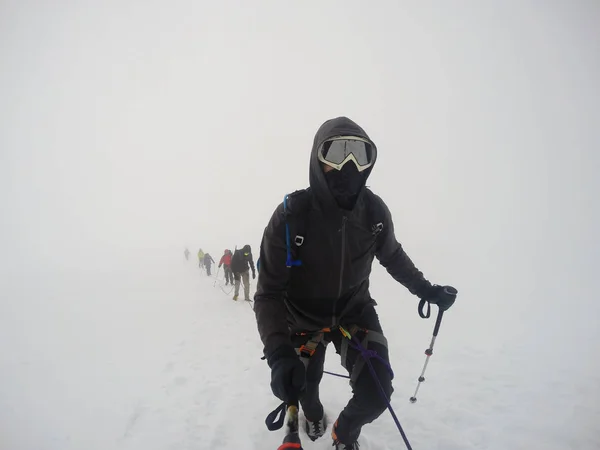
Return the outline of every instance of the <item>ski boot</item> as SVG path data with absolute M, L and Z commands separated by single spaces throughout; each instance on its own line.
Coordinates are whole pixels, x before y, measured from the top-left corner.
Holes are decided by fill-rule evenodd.
M 234 301 L 237 301 L 238 299 L 238 295 L 234 295 L 233 298 Z
M 327 424 L 325 416 L 321 420 L 315 421 L 310 421 L 307 417 L 305 425 L 305 429 L 308 436 L 312 441 L 314 441 L 323 436 L 327 427 Z
M 359 449 L 359 445 L 357 441 L 353 441 L 355 442 L 349 444 L 345 444 L 341 443 L 337 437 L 336 433 L 337 421 L 336 421 L 332 429 L 332 431 L 331 435 L 333 439 L 333 444 L 332 444 L 335 450 L 357 450 Z
M 351 444 L 344 444 L 338 441 L 333 440 L 333 444 L 332 444 L 335 450 L 359 450 L 359 445 L 357 441 Z

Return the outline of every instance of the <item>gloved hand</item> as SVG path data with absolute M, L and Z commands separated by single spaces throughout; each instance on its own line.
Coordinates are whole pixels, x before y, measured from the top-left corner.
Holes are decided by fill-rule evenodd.
M 256 278 L 256 274 L 253 270 L 252 277 L 254 280 Z
M 305 365 L 300 360 L 295 351 L 290 345 L 285 345 L 278 348 L 268 359 L 268 363 L 271 368 L 271 388 L 274 395 L 283 401 L 287 403 L 298 400 L 305 389 L 306 377 Z
M 455 302 L 458 291 L 454 287 L 450 286 L 445 286 L 433 285 L 422 299 L 432 304 L 436 304 L 441 311 L 445 311 L 451 307 Z

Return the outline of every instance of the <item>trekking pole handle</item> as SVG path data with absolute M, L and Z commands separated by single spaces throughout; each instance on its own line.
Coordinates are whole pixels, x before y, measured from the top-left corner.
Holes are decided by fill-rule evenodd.
M 439 309 L 434 329 L 433 336 L 437 337 L 443 316 L 444 311 L 441 309 Z M 458 290 L 451 286 L 444 286 L 444 293 L 448 295 L 455 296 L 458 294 Z
M 454 295 L 455 297 L 458 293 L 458 290 L 455 288 L 451 286 L 444 286 L 444 292 L 449 295 Z
M 437 316 L 435 325 L 433 333 L 433 337 L 437 337 L 441 323 L 443 317 L 444 311 L 440 309 Z

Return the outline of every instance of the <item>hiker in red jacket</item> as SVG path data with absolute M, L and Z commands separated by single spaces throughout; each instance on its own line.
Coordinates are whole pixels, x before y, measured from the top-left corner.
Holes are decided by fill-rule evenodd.
M 225 285 L 227 286 L 229 283 L 234 284 L 233 274 L 231 268 L 231 263 L 232 253 L 230 249 L 226 249 L 223 255 L 220 260 L 219 265 L 219 269 L 223 264 L 224 268 L 225 280 L 226 281 Z

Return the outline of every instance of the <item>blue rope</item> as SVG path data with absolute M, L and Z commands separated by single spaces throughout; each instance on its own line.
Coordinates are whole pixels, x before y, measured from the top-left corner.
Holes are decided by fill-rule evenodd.
M 404 431 L 391 405 L 389 398 L 388 398 L 374 369 L 372 364 L 371 359 L 374 358 L 381 362 L 391 374 L 392 378 L 394 377 L 393 371 L 390 364 L 373 350 L 369 350 L 364 347 L 356 337 L 353 337 L 349 344 L 353 348 L 359 352 L 367 364 L 369 371 L 377 385 L 380 393 L 386 404 L 401 435 L 408 450 L 413 450 Z M 350 378 L 350 376 L 335 373 L 327 371 L 323 371 L 325 373 L 342 378 Z
M 396 415 L 376 373 L 371 362 L 371 358 L 375 358 L 383 363 L 393 377 L 393 372 L 389 363 L 382 358 L 373 350 L 368 350 L 361 345 L 358 339 L 354 336 L 349 344 L 362 355 L 368 367 L 370 372 L 378 387 L 381 395 L 385 401 L 388 409 L 389 410 L 400 433 L 408 450 L 413 450 L 404 431 Z

